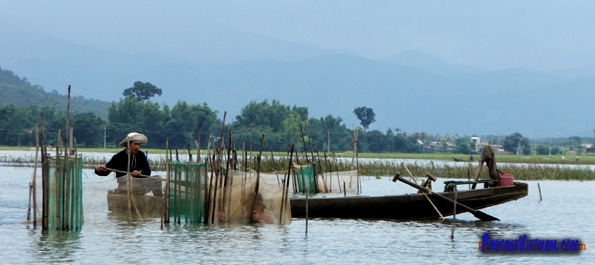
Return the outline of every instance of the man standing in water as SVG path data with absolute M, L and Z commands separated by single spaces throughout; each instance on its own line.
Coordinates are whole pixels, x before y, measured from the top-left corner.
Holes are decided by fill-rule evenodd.
M 143 134 L 133 132 L 128 134 L 126 138 L 120 142 L 120 146 L 127 148 L 117 153 L 104 165 L 97 165 L 95 168 L 95 174 L 102 176 L 107 176 L 114 170 L 118 179 L 119 187 L 119 191 L 126 190 L 126 179 L 121 177 L 126 175 L 126 172 L 130 172 L 130 176 L 137 178 L 145 178 L 151 174 L 151 170 L 145 153 L 140 150 L 141 145 L 148 143 L 148 138 Z M 144 194 L 153 189 L 154 195 L 161 196 L 161 182 L 160 178 L 155 178 L 155 181 L 149 181 L 145 187 L 139 189 L 133 187 L 135 194 Z

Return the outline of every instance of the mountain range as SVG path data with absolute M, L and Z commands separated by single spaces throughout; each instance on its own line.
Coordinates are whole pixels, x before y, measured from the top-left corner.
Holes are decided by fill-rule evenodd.
M 363 105 L 373 109 L 377 119 L 368 129 L 383 131 L 398 129 L 408 133 L 421 132 L 444 135 L 506 135 L 518 132 L 524 136 L 538 138 L 593 135 L 595 124 L 591 104 L 595 96 L 595 77 L 589 69 L 562 69 L 558 71 L 544 72 L 527 69 L 510 69 L 492 70 L 470 65 L 453 64 L 420 51 L 413 50 L 380 60 L 361 57 L 346 51 L 322 49 L 298 43 L 291 43 L 246 33 L 219 29 L 223 33 L 215 34 L 213 30 L 203 30 L 205 41 L 181 51 L 168 46 L 157 52 L 134 52 L 83 45 L 72 41 L 57 39 L 29 29 L 10 28 L 4 25 L 8 35 L 12 35 L 11 41 L 0 42 L 0 67 L 9 70 L 46 90 L 66 94 L 68 84 L 72 85 L 72 95 L 106 102 L 119 101 L 124 89 L 131 87 L 135 81 L 150 82 L 163 90 L 163 95 L 151 100 L 171 106 L 180 100 L 193 104 L 205 104 L 222 114 L 226 110 L 229 122 L 251 101 L 278 100 L 284 105 L 307 107 L 311 117 L 320 118 L 329 115 L 342 118 L 348 128 L 360 125 L 352 110 Z M 28 30 L 28 34 L 16 34 Z

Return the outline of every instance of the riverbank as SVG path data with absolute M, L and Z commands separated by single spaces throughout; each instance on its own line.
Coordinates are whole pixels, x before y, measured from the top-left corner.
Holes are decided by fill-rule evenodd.
M 402 168 L 403 163 L 414 176 L 424 176 L 429 173 L 442 179 L 472 179 L 479 164 L 477 161 L 455 162 L 454 158 L 470 157 L 465 155 L 441 154 L 381 154 L 363 153 L 358 155 L 356 159 L 360 175 L 374 177 L 391 176 L 398 172 L 407 176 L 406 170 Z M 595 180 L 595 156 L 583 156 L 576 160 L 563 159 L 562 156 L 532 156 L 496 155 L 497 165 L 501 171 L 513 174 L 516 180 L 573 180 L 586 181 Z M 0 147 L 0 164 L 5 166 L 24 167 L 33 167 L 35 160 L 35 150 L 30 148 Z M 341 153 L 313 153 L 320 163 L 318 170 L 324 172 L 352 170 L 353 153 L 349 152 Z M 121 148 L 78 148 L 77 153 L 83 154 L 83 162 L 86 168 L 91 168 L 98 164 L 104 164 L 115 153 L 121 150 Z M 287 169 L 288 154 L 281 152 L 270 152 L 262 155 L 261 168 L 262 172 L 270 172 Z M 142 149 L 147 153 L 153 169 L 157 171 L 164 171 L 167 160 L 166 151 L 161 149 Z M 187 150 L 176 151 L 172 149 L 171 160 L 188 161 L 190 157 Z M 255 168 L 255 160 L 251 158 L 258 153 L 254 151 L 247 155 L 248 161 L 239 161 L 240 164 Z M 303 153 L 293 157 L 293 161 L 303 164 L 307 155 Z M 204 161 L 207 155 L 206 150 L 201 150 L 201 157 Z M 193 161 L 196 161 L 196 150 L 192 150 Z M 308 160 L 311 160 L 312 153 L 308 153 Z M 242 160 L 243 155 L 238 154 L 238 159 Z M 479 154 L 474 156 L 475 160 L 479 159 Z

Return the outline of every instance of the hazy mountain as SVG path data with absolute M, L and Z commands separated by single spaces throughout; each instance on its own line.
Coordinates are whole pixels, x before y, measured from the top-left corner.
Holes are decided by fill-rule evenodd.
M 487 70 L 482 68 L 468 65 L 453 64 L 435 56 L 431 56 L 418 50 L 411 50 L 386 58 L 385 61 L 398 64 L 414 67 L 436 74 L 444 76 L 448 76 L 461 74 L 480 73 L 487 72 Z
M 468 65 L 454 65 L 418 51 L 409 52 L 378 61 L 295 43 L 288 43 L 251 34 L 222 30 L 223 34 L 215 34 L 212 29 L 205 32 L 205 43 L 199 43 L 184 56 L 174 55 L 168 50 L 158 53 L 130 53 L 74 44 L 65 40 L 53 39 L 40 34 L 0 43 L 0 48 L 8 52 L 0 56 L 0 66 L 28 79 L 33 84 L 64 95 L 68 84 L 72 85 L 72 95 L 105 102 L 118 101 L 124 89 L 131 87 L 135 81 L 149 82 L 163 89 L 163 96 L 153 100 L 172 106 L 180 99 L 192 104 L 204 102 L 221 113 L 227 110 L 230 122 L 249 101 L 280 100 L 281 104 L 308 107 L 311 117 L 319 118 L 329 115 L 341 117 L 348 127 L 360 125 L 352 112 L 356 107 L 365 106 L 373 108 L 377 116 L 370 128 L 382 131 L 398 128 L 408 133 L 423 132 L 430 134 L 471 135 L 520 133 L 526 136 L 537 137 L 592 136 L 595 119 L 589 109 L 593 96 L 594 77 L 515 69 L 492 71 Z M 240 46 L 216 47 L 218 43 L 233 43 Z M 36 51 L 26 55 L 22 54 L 29 49 Z M 216 63 L 219 54 L 223 59 Z
M 51 92 L 45 91 L 40 85 L 33 85 L 25 78 L 21 78 L 11 71 L 0 68 L 0 90 L 2 93 L 2 97 L 0 97 L 0 106 L 5 106 L 11 104 L 19 107 L 38 106 L 45 107 L 43 106 L 53 107 L 66 113 L 68 103 L 68 89 L 65 90 L 66 93 L 60 94 L 55 90 Z M 109 102 L 86 98 L 79 96 L 71 96 L 70 100 L 71 110 L 74 114 L 90 112 L 103 119 L 107 119 L 107 110 Z

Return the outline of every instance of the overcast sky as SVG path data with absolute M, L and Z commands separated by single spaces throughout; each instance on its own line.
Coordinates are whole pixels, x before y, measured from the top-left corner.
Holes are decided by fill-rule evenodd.
M 296 42 L 326 49 L 344 51 L 374 59 L 380 59 L 410 50 L 419 50 L 454 63 L 470 64 L 491 69 L 514 68 L 526 68 L 542 70 L 591 66 L 594 60 L 595 1 L 545 1 L 541 0 L 523 1 L 358 1 L 345 0 L 335 1 L 259 1 L 153 1 L 141 0 L 77 1 L 3 0 L 0 15 L 4 19 L 75 43 L 128 52 L 154 52 L 171 45 L 177 50 L 184 50 L 184 46 L 201 41 L 200 36 L 188 34 L 193 28 L 209 25 L 257 34 L 284 41 Z

